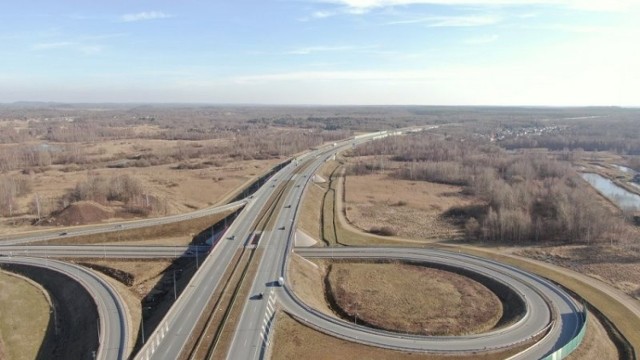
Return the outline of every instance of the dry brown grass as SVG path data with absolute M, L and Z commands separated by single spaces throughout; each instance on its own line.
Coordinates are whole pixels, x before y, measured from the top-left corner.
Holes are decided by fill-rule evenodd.
M 640 318 L 631 312 L 631 310 L 607 293 L 589 284 L 587 280 L 578 280 L 575 275 L 570 274 L 559 267 L 555 268 L 531 263 L 523 259 L 515 258 L 507 254 L 513 250 L 509 248 L 497 249 L 483 249 L 462 247 L 464 251 L 477 255 L 491 258 L 511 264 L 551 279 L 574 291 L 604 313 L 619 329 L 636 350 L 636 352 L 640 352 L 640 334 L 637 330 L 640 326 Z M 634 280 L 629 282 L 628 276 L 634 276 L 638 265 L 637 260 L 628 261 L 622 260 L 627 258 L 628 252 L 623 250 L 617 253 L 617 261 L 599 262 L 594 260 L 587 268 L 587 274 L 597 279 L 605 279 L 610 278 L 611 283 L 626 291 L 633 290 L 638 282 Z M 355 239 L 352 244 L 369 245 L 377 245 L 385 242 L 381 237 L 365 234 L 338 220 L 337 225 L 342 241 L 351 241 Z M 392 193 L 393 189 L 387 187 L 386 194 Z M 580 271 L 575 265 L 568 266 L 571 268 Z M 638 289 L 631 293 L 638 297 Z M 506 255 L 497 254 L 505 251 Z
M 7 358 L 6 352 L 5 350 L 5 346 L 3 341 L 0 335 L 0 359 L 4 359 Z
M 130 287 L 131 291 L 138 298 L 138 302 L 148 294 L 158 283 L 162 278 L 165 271 L 172 263 L 170 260 L 163 259 L 157 260 L 107 260 L 92 260 L 84 261 L 82 263 L 93 264 L 119 270 L 133 275 L 133 283 Z
M 388 360 L 450 360 L 467 358 L 481 360 L 494 360 L 503 359 L 523 349 L 516 349 L 494 353 L 478 353 L 466 356 L 456 355 L 442 355 L 402 352 L 368 346 L 339 339 L 310 328 L 283 312 L 278 312 L 276 316 L 271 353 L 271 360 L 296 360 L 300 359 L 313 360 L 344 360 L 365 359 Z
M 590 312 L 587 327 L 587 331 L 582 343 L 573 353 L 569 355 L 566 359 L 571 360 L 591 360 L 614 359 L 619 357 L 617 349 L 609 337 L 605 329 L 598 319 Z
M 142 240 L 127 240 L 126 245 L 136 246 L 139 245 L 169 246 L 184 246 L 190 244 L 192 241 L 193 237 L 187 234 L 180 236 L 175 236 L 161 237 Z M 113 242 L 107 242 L 103 244 L 107 245 L 122 245 L 122 242 L 115 241 Z
M 290 258 L 288 273 L 290 283 L 293 290 L 300 299 L 308 305 L 328 315 L 335 315 L 326 302 L 324 288 L 324 280 L 326 273 L 326 267 L 324 261 L 309 261 L 294 253 Z
M 442 218 L 442 214 L 453 207 L 466 206 L 474 203 L 473 199 L 461 193 L 462 187 L 418 181 L 399 180 L 380 174 L 373 175 L 347 176 L 345 180 L 346 216 L 351 223 L 364 230 L 368 230 L 382 224 L 392 227 L 396 232 L 398 236 L 413 239 L 451 239 L 460 237 L 460 229 Z
M 640 300 L 640 246 L 623 246 L 595 245 L 590 246 L 584 245 L 566 245 L 560 246 L 528 247 L 515 252 L 516 253 L 531 258 L 548 262 L 565 267 L 605 282 Z
M 185 245 L 190 242 L 193 237 L 211 226 L 221 221 L 235 211 L 229 210 L 224 212 L 199 218 L 159 225 L 108 232 L 89 235 L 73 236 L 47 241 L 47 244 L 82 244 L 105 243 L 120 243 L 132 240 L 136 242 L 158 240 L 162 241 L 169 237 L 177 237 L 182 240 L 187 240 L 184 236 L 189 234 L 188 243 L 180 243 L 174 245 Z M 145 244 L 150 244 L 153 242 L 145 242 Z
M 558 266 L 540 263 L 532 260 L 505 254 L 501 254 L 492 249 L 485 249 L 468 246 L 455 246 L 455 248 L 463 252 L 478 256 L 485 257 L 518 267 L 522 269 L 542 276 L 562 285 L 580 296 L 597 309 L 614 324 L 634 349 L 636 353 L 640 353 L 640 332 L 636 331 L 640 328 L 640 317 L 634 314 L 632 310 L 623 303 L 617 297 L 598 287 L 589 283 L 593 280 L 582 274 L 568 270 Z
M 392 331 L 431 335 L 466 335 L 484 332 L 495 327 L 502 315 L 502 304 L 495 294 L 478 282 L 454 273 L 421 266 L 399 263 L 338 262 L 332 264 L 328 276 L 328 290 L 340 311 L 356 321 L 361 321 L 374 327 Z
M 322 238 L 320 226 L 321 222 L 321 210 L 322 198 L 327 189 L 312 183 L 306 190 L 302 203 L 298 223 L 298 227 L 317 240 L 321 240 Z M 319 244 L 323 244 L 320 241 Z
M 42 289 L 35 286 L 32 282 L 8 272 L 0 271 L 0 337 L 4 346 L 4 353 L 8 359 L 35 359 L 46 334 L 50 316 L 50 305 Z
M 15 210 L 17 217 L 0 219 L 0 235 L 43 229 L 48 227 L 29 225 L 34 217 L 26 214 L 35 194 L 39 194 L 43 209 L 47 210 L 55 208 L 59 199 L 78 182 L 86 180 L 89 174 L 109 177 L 127 174 L 139 179 L 148 193 L 166 205 L 167 209 L 154 216 L 177 214 L 207 207 L 218 203 L 243 184 L 263 173 L 282 160 L 278 159 L 260 160 L 241 160 L 235 161 L 224 160 L 220 166 L 207 166 L 201 169 L 187 170 L 175 170 L 176 163 L 146 167 L 114 168 L 102 168 L 98 165 L 91 165 L 69 171 L 70 167 L 63 165 L 52 165 L 42 172 L 32 175 L 32 194 L 18 198 Z M 113 158 L 124 158 L 140 153 L 143 148 L 145 152 L 161 155 L 178 146 L 207 146 L 228 140 L 209 140 L 186 142 L 182 145 L 175 141 L 144 139 L 126 139 L 101 142 L 97 144 L 89 143 L 77 144 L 80 153 L 95 154 L 89 158 L 97 163 Z M 19 171 L 10 171 L 7 176 L 19 174 Z M 204 158 L 196 160 L 200 162 L 208 160 Z M 114 218 L 110 220 L 121 220 Z

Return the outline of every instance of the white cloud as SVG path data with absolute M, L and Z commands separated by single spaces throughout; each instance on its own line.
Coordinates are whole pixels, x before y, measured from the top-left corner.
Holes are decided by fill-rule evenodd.
M 241 76 L 233 79 L 235 83 L 243 84 L 276 82 L 287 81 L 334 81 L 338 80 L 361 81 L 378 81 L 403 80 L 407 81 L 416 80 L 425 80 L 441 78 L 446 75 L 442 72 L 421 70 L 407 71 L 384 71 L 372 70 L 370 71 L 300 71 L 257 75 Z
M 103 40 L 116 38 L 125 37 L 129 34 L 126 33 L 112 33 L 108 34 L 87 35 L 80 37 L 80 39 L 85 40 L 95 41 L 96 40 Z
M 601 34 L 614 33 L 619 32 L 618 28 L 610 26 L 586 25 L 558 24 L 541 24 L 537 25 L 526 25 L 521 27 L 525 29 L 546 30 L 552 30 L 568 32 L 574 33 L 593 34 Z
M 82 53 L 86 55 L 93 55 L 101 53 L 103 51 L 103 47 L 98 45 L 92 45 L 88 46 L 82 46 L 77 49 Z
M 438 17 L 431 18 L 429 22 L 429 26 L 434 27 L 462 27 L 485 26 L 495 24 L 501 20 L 495 16 L 475 16 L 460 16 Z
M 61 41 L 59 42 L 41 43 L 35 44 L 30 48 L 34 51 L 47 51 L 51 50 L 64 49 L 67 51 L 76 51 L 81 53 L 85 55 L 94 55 L 102 52 L 104 46 L 98 45 L 83 44 L 78 42 L 66 41 Z
M 366 47 L 344 46 L 311 46 L 309 47 L 304 47 L 292 50 L 287 52 L 287 54 L 296 55 L 306 55 L 314 53 L 323 52 L 335 52 L 355 50 L 369 49 L 373 47 Z
M 62 48 L 69 47 L 75 44 L 76 43 L 65 41 L 62 41 L 58 42 L 40 43 L 32 45 L 32 50 L 50 50 Z
M 327 11 L 314 11 L 311 16 L 314 18 L 320 19 L 330 17 L 336 15 L 336 13 L 335 12 Z
M 124 22 L 133 22 L 149 20 L 164 19 L 172 17 L 172 16 L 159 11 L 150 11 L 148 12 L 143 12 L 132 14 L 125 14 L 120 17 L 120 20 Z
M 475 45 L 479 45 L 491 43 L 496 41 L 499 37 L 498 35 L 494 34 L 491 35 L 479 36 L 466 39 L 464 44 Z
M 637 1 L 619 0 L 319 0 L 320 2 L 341 5 L 353 10 L 354 13 L 363 13 L 372 9 L 397 6 L 424 4 L 441 5 L 465 5 L 484 6 L 509 5 L 513 6 L 524 5 L 545 5 L 560 6 L 592 11 L 620 11 L 638 6 Z
M 502 20 L 499 17 L 486 15 L 471 15 L 467 16 L 435 16 L 388 22 L 387 25 L 393 25 L 412 24 L 423 23 L 431 27 L 463 27 L 484 26 L 496 24 Z

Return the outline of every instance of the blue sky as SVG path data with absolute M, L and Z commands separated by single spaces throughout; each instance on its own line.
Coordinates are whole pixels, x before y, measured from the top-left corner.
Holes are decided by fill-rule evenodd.
M 174 102 L 295 104 L 547 105 L 607 105 L 640 106 L 640 0 L 268 0 L 204 1 L 59 1 L 7 1 L 0 3 L 0 102 L 22 101 L 105 102 Z

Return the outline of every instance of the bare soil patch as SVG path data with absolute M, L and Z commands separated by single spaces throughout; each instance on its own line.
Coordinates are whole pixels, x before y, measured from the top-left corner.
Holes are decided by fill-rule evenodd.
M 101 222 L 114 216 L 115 211 L 112 209 L 91 201 L 81 201 L 68 206 L 61 211 L 53 214 L 47 221 L 50 224 L 56 226 L 67 226 L 82 225 Z
M 0 271 L 0 358 L 14 359 L 19 360 L 36 358 L 46 335 L 50 316 L 50 305 L 42 289 L 35 286 L 28 280 L 8 272 Z
M 277 312 L 276 317 L 271 354 L 271 359 L 278 360 L 295 360 L 299 359 L 316 360 L 342 360 L 365 359 L 390 360 L 449 360 L 465 358 L 483 360 L 491 360 L 504 359 L 522 350 L 522 348 L 494 353 L 477 353 L 465 356 L 461 355 L 443 355 L 403 352 L 369 346 L 342 340 L 320 332 L 307 326 L 283 312 Z
M 444 214 L 452 208 L 469 206 L 477 201 L 463 194 L 462 187 L 426 182 L 393 179 L 383 174 L 350 176 L 345 177 L 345 207 L 347 219 L 356 226 L 366 231 L 379 227 L 383 224 L 392 228 L 397 236 L 413 239 L 425 239 L 442 240 L 459 239 L 462 233 L 460 228 L 444 218 Z
M 502 315 L 502 305 L 498 297 L 483 285 L 466 277 L 450 272 L 419 266 L 400 263 L 345 263 L 337 262 L 332 264 L 327 279 L 327 289 L 340 311 L 356 321 L 361 321 L 374 327 L 394 331 L 430 335 L 462 335 L 480 333 L 491 329 L 496 326 Z

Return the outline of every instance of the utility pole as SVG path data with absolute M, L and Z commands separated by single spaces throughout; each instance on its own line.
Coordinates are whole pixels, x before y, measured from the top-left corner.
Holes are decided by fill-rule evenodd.
M 42 219 L 41 218 L 41 211 L 40 204 L 39 195 L 40 194 L 36 193 L 35 198 L 36 207 L 38 220 Z

